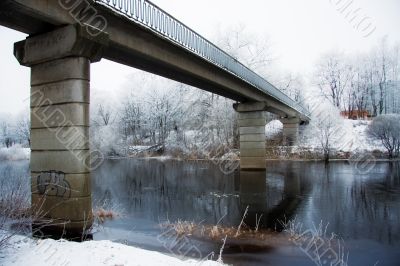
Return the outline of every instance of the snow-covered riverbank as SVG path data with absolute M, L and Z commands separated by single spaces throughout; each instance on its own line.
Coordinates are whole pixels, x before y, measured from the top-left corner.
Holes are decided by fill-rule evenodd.
M 206 144 L 195 141 L 196 132 L 189 130 L 186 134 L 186 140 L 190 143 L 195 145 L 191 148 L 186 147 L 174 138 L 174 133 L 169 137 L 164 148 L 160 150 L 161 145 L 149 146 L 128 146 L 122 148 L 120 153 L 113 153 L 113 155 L 107 155 L 107 151 L 102 151 L 106 158 L 110 159 L 133 158 L 150 158 L 164 160 L 174 159 L 193 160 L 209 160 L 212 153 L 212 159 L 220 158 L 222 160 L 238 160 L 240 156 L 238 149 L 232 149 L 227 146 L 218 146 L 219 142 L 216 141 L 215 150 L 205 150 L 204 147 L 208 148 L 213 147 L 215 141 L 211 140 L 206 140 Z M 368 127 L 372 121 L 364 120 L 353 120 L 340 118 L 335 134 L 330 138 L 330 147 L 331 159 L 348 159 L 353 156 L 365 154 L 374 156 L 376 160 L 387 158 L 387 151 L 380 140 L 374 139 L 368 134 Z M 283 124 L 278 120 L 273 120 L 266 125 L 265 129 L 265 133 L 267 144 L 267 159 L 288 159 L 319 160 L 323 159 L 321 143 L 321 137 L 315 125 L 306 126 L 302 128 L 297 145 L 288 147 L 282 143 L 282 134 Z M 0 147 L 0 161 L 30 160 L 30 149 L 17 144 L 9 148 Z M 197 135 L 201 134 L 197 131 Z
M 145 250 L 109 241 L 88 241 L 81 243 L 60 240 L 56 241 L 51 239 L 37 240 L 21 236 L 14 236 L 11 240 L 9 246 L 0 252 L 0 265 L 5 266 L 43 266 L 47 265 L 62 266 L 91 266 L 102 265 L 113 266 L 148 265 L 154 266 L 158 265 L 163 266 L 174 265 L 194 265 L 211 266 L 224 265 L 214 261 L 207 261 L 201 262 L 193 260 L 183 260 L 157 252 Z
M 22 145 L 15 145 L 9 148 L 4 147 L 0 147 L 0 161 L 6 160 L 9 161 L 25 160 L 29 160 L 30 158 L 30 148 L 25 148 L 20 146 Z

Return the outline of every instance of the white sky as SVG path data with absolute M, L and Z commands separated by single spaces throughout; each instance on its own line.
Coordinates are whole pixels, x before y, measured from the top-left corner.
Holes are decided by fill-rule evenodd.
M 272 43 L 274 53 L 278 58 L 276 64 L 281 68 L 307 75 L 312 73 L 314 61 L 323 53 L 336 49 L 347 53 L 367 51 L 376 44 L 380 38 L 387 35 L 390 42 L 400 42 L 400 0 L 354 0 L 348 10 L 354 10 L 359 8 L 359 18 L 366 16 L 376 29 L 369 37 L 363 38 L 364 33 L 354 28 L 345 15 L 336 10 L 336 3 L 348 2 L 353 0 L 250 0 L 245 1 L 233 0 L 203 0 L 199 1 L 189 0 L 153 0 L 153 2 L 208 39 L 215 35 L 216 27 L 224 28 L 241 23 L 245 25 L 248 30 L 259 35 L 267 35 Z M 13 55 L 13 43 L 25 38 L 25 35 L 0 26 L 0 113 L 14 114 L 28 109 L 28 101 L 24 101 L 29 95 L 29 84 L 30 72 L 28 68 L 20 66 Z M 108 92 L 117 93 L 127 82 L 127 77 L 136 71 L 134 69 L 103 60 L 92 65 L 91 80 L 92 91 L 100 93 Z

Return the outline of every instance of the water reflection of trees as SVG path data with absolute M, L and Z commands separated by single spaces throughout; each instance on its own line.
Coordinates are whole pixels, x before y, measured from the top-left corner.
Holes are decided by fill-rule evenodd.
M 250 206 L 245 222 L 250 226 L 255 226 L 256 218 L 262 215 L 260 227 L 280 229 L 277 220 L 291 219 L 302 200 L 301 194 L 304 194 L 308 187 L 301 183 L 299 172 L 296 166 L 278 168 L 267 172 L 249 172 L 243 171 L 230 175 L 224 175 L 216 166 L 206 162 L 190 162 L 143 160 L 119 160 L 117 161 L 108 161 L 94 173 L 93 185 L 95 202 L 100 202 L 105 200 L 117 203 L 123 206 L 128 214 L 138 218 L 147 218 L 156 222 L 167 218 L 173 221 L 179 219 L 215 224 L 223 217 L 222 224 L 236 226 L 240 223 L 245 207 Z
M 354 220 L 357 221 L 361 228 L 365 230 L 360 232 L 360 237 L 367 236 L 376 238 L 377 240 L 386 242 L 390 244 L 400 240 L 400 166 L 399 162 L 393 162 L 389 164 L 380 164 L 367 180 L 354 180 L 350 194 L 352 207 L 354 210 Z
M 344 238 L 371 239 L 392 243 L 400 239 L 400 229 L 398 225 L 400 221 L 400 163 L 378 163 L 370 173 L 361 176 L 352 166 L 342 162 L 332 163 L 328 166 L 315 162 L 267 162 L 267 172 L 240 172 L 230 175 L 223 175 L 216 166 L 205 162 L 190 162 L 139 160 L 119 160 L 117 161 L 108 161 L 93 174 L 93 190 L 95 199 L 106 198 L 121 204 L 132 217 L 149 219 L 155 222 L 168 218 L 172 221 L 179 219 L 215 224 L 224 215 L 223 223 L 235 226 L 239 224 L 245 209 L 249 205 L 249 211 L 245 221 L 250 226 L 255 226 L 256 218 L 262 214 L 261 226 L 280 230 L 277 220 L 291 219 L 295 217 L 304 224 L 304 227 L 311 228 L 313 223 L 329 224 L 328 231 L 333 232 Z
M 111 200 L 119 203 L 126 208 L 127 213 L 156 221 L 168 218 L 172 221 L 178 219 L 200 221 L 205 220 L 210 223 L 215 223 L 226 214 L 225 221 L 230 221 L 237 217 L 239 212 L 237 203 L 238 199 L 235 190 L 234 175 L 225 175 L 214 165 L 207 163 L 199 163 L 170 161 L 142 160 L 119 160 L 105 163 L 99 170 L 94 173 L 94 196 L 98 201 L 106 193 L 111 194 Z
M 329 229 L 344 238 L 367 239 L 373 239 L 391 244 L 395 241 L 399 241 L 400 237 L 400 229 L 398 225 L 400 221 L 400 174 L 399 163 L 378 163 L 368 174 L 360 175 L 352 165 L 348 165 L 341 163 L 336 164 L 332 164 L 328 167 L 316 167 L 311 171 L 311 175 L 315 176 L 320 175 L 319 180 L 315 180 L 315 184 L 311 196 L 312 199 L 308 207 L 307 212 L 311 218 L 307 221 L 309 223 L 322 221 L 329 224 Z

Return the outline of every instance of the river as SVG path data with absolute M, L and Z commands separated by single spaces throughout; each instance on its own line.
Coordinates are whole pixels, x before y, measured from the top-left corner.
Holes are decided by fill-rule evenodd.
M 315 265 L 310 251 L 290 240 L 290 235 L 282 232 L 282 221 L 292 220 L 298 227 L 299 233 L 317 228 L 320 224 L 325 232 L 325 236 L 335 235 L 340 246 L 335 245 L 331 248 L 338 254 L 342 247 L 350 265 L 400 265 L 400 162 L 378 162 L 368 173 L 359 173 L 354 166 L 346 162 L 332 162 L 328 165 L 318 162 L 290 161 L 268 161 L 266 172 L 256 172 L 236 171 L 225 175 L 216 164 L 209 162 L 144 159 L 106 160 L 92 175 L 93 206 L 104 205 L 118 211 L 122 215 L 113 220 L 107 221 L 95 229 L 94 240 L 106 239 L 161 252 L 194 257 L 203 257 L 214 251 L 217 258 L 222 244 L 221 239 L 213 240 L 192 236 L 181 238 L 179 245 L 159 227 L 161 222 L 191 221 L 200 225 L 219 225 L 227 227 L 236 227 L 240 224 L 245 212 L 244 222 L 253 230 L 259 220 L 259 230 L 266 233 L 267 241 L 252 241 L 248 239 L 242 243 L 228 239 L 222 253 L 223 262 L 235 265 Z M 0 162 L 0 172 L 4 178 L 14 172 L 28 173 L 28 162 Z

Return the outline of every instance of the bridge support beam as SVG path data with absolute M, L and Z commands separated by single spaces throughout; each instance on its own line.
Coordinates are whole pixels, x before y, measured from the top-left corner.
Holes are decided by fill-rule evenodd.
M 248 103 L 234 104 L 234 109 L 239 113 L 239 119 L 238 119 L 240 135 L 240 168 L 243 170 L 249 170 L 266 169 L 266 159 L 265 136 L 265 129 L 266 121 L 265 110 L 267 107 L 266 103 L 258 102 Z
M 292 146 L 297 144 L 299 134 L 299 130 L 300 120 L 297 118 L 282 118 L 281 121 L 283 125 L 283 141 L 285 145 Z
M 63 236 L 80 234 L 90 227 L 92 223 L 91 182 L 90 177 L 91 163 L 94 158 L 90 151 L 89 138 L 89 107 L 90 85 L 90 64 L 101 59 L 103 47 L 108 44 L 108 36 L 104 32 L 94 37 L 86 29 L 76 25 L 70 25 L 41 35 L 36 35 L 14 44 L 14 54 L 20 64 L 31 68 L 31 95 L 30 99 L 31 115 L 31 160 L 30 164 L 31 174 L 32 207 L 35 212 L 35 218 L 34 227 L 43 229 L 54 236 L 63 232 Z

